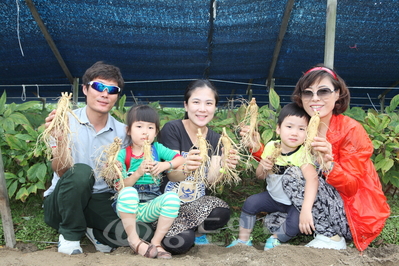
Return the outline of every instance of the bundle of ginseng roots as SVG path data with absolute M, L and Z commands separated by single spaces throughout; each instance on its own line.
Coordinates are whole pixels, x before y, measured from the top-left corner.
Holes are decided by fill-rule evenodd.
M 202 129 L 198 129 L 197 136 L 197 147 L 200 151 L 199 155 L 201 158 L 201 165 L 193 172 L 192 176 L 194 180 L 192 180 L 196 183 L 202 182 L 206 184 L 208 184 L 207 177 L 206 179 L 207 171 L 208 167 L 209 169 L 210 163 L 210 158 L 208 154 L 209 149 L 210 151 L 210 146 L 209 144 L 203 136 L 201 130 Z
M 306 132 L 307 134 L 306 139 L 304 145 L 306 156 L 306 162 L 317 162 L 319 165 L 319 171 L 326 172 L 328 171 L 328 168 L 323 159 L 322 153 L 313 151 L 311 144 L 318 133 L 318 129 L 320 124 L 320 118 L 319 113 L 318 111 L 314 111 L 315 113 L 311 118 L 308 125 Z
M 108 147 L 104 148 L 100 156 L 99 155 L 100 160 L 97 164 L 99 169 L 99 176 L 105 180 L 109 187 L 114 187 L 118 191 L 124 188 L 123 176 L 118 164 L 117 157 L 119 153 L 122 142 L 121 138 L 115 137 L 113 142 Z
M 72 93 L 63 92 L 57 104 L 56 112 L 54 117 L 50 124 L 38 137 L 38 143 L 43 142 L 46 146 L 45 152 L 47 159 L 52 160 L 58 160 L 59 164 L 57 169 L 55 169 L 56 171 L 63 168 L 73 166 L 74 162 L 71 151 L 74 149 L 73 144 L 71 141 L 71 131 L 69 127 L 69 114 L 73 115 L 79 122 L 79 120 L 76 116 L 72 111 L 72 105 L 71 101 Z M 53 139 L 56 143 L 55 147 L 51 147 Z M 37 144 L 35 149 L 39 149 Z
M 241 180 L 239 173 L 236 167 L 229 165 L 228 160 L 231 150 L 234 149 L 238 152 L 238 147 L 234 142 L 228 135 L 224 127 L 218 144 L 218 149 L 223 146 L 223 155 L 221 159 L 220 165 L 220 169 L 216 179 L 212 184 L 208 184 L 210 189 L 215 190 L 217 186 L 224 187 L 227 183 L 228 185 L 235 184 L 237 185 Z

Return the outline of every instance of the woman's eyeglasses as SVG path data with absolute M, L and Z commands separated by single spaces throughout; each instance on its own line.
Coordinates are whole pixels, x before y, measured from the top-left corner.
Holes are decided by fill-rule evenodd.
M 108 94 L 117 94 L 122 90 L 117 86 L 106 85 L 100 82 L 92 81 L 87 84 L 91 86 L 91 87 L 97 91 L 102 92 L 105 90 L 107 90 Z
M 333 92 L 335 92 L 335 90 L 331 90 L 327 88 L 323 88 L 325 89 L 320 89 L 315 93 L 311 90 L 303 90 L 301 93 L 301 97 L 304 99 L 309 100 L 313 98 L 314 94 L 317 94 L 318 97 L 322 99 L 326 99 L 330 97 Z

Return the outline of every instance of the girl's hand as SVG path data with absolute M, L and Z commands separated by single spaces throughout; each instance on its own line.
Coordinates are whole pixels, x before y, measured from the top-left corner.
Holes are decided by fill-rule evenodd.
M 311 235 L 315 230 L 313 219 L 311 211 L 306 211 L 302 210 L 300 213 L 299 222 L 299 228 L 301 233 Z
M 200 154 L 200 150 L 196 149 L 191 149 L 193 150 L 190 150 L 186 158 L 186 160 L 185 165 L 186 163 L 185 170 L 188 171 L 194 171 L 200 167 L 202 158 L 201 157 L 199 154 Z
M 157 176 L 162 172 L 169 169 L 170 167 L 170 166 L 169 162 L 159 162 L 155 161 L 151 163 L 154 163 L 151 170 L 151 175 L 153 176 Z
M 312 143 L 311 144 L 314 151 L 317 151 L 321 153 L 323 157 L 324 162 L 327 163 L 334 160 L 332 152 L 332 145 L 326 139 L 326 138 L 319 137 L 315 137 Z
M 139 176 L 143 176 L 146 173 L 150 173 L 150 172 L 152 168 L 155 163 L 155 162 L 147 160 L 143 160 L 139 167 L 138 167 L 137 171 L 136 171 Z

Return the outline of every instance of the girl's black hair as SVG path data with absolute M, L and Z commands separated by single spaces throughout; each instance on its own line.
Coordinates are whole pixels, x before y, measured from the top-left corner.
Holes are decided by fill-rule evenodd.
M 210 81 L 206 79 L 199 79 L 192 81 L 187 87 L 184 96 L 184 101 L 187 105 L 189 99 L 194 91 L 198 88 L 208 87 L 214 92 L 215 98 L 215 105 L 217 106 L 219 99 L 219 95 L 216 88 L 211 81 Z M 184 119 L 188 119 L 188 116 L 186 111 Z
M 128 133 L 130 133 L 131 127 L 134 122 L 142 121 L 145 122 L 154 123 L 156 127 L 156 133 L 157 135 L 160 130 L 160 121 L 159 116 L 156 110 L 153 108 L 147 105 L 137 105 L 131 107 L 126 116 L 127 132 Z M 127 142 L 128 142 L 131 146 L 132 144 L 131 136 L 127 134 L 126 137 Z
M 285 118 L 289 116 L 296 116 L 301 118 L 304 117 L 306 118 L 309 123 L 310 118 L 309 114 L 295 102 L 293 102 L 284 106 L 280 112 L 279 117 L 278 115 L 278 119 L 277 123 L 280 127 L 282 123 Z

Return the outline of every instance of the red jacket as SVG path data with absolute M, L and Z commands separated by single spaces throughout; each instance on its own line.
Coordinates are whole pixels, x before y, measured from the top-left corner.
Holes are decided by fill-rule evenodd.
M 330 122 L 329 129 L 327 133 L 327 139 L 332 145 L 332 150 L 334 157 L 334 166 L 332 171 L 327 177 L 327 182 L 336 188 L 340 194 L 344 202 L 345 210 L 355 245 L 361 251 L 365 250 L 372 241 L 379 235 L 383 228 L 386 220 L 390 214 L 390 209 L 382 189 L 379 177 L 370 158 L 373 153 L 373 146 L 371 141 L 362 125 L 353 119 L 343 115 L 333 115 Z

